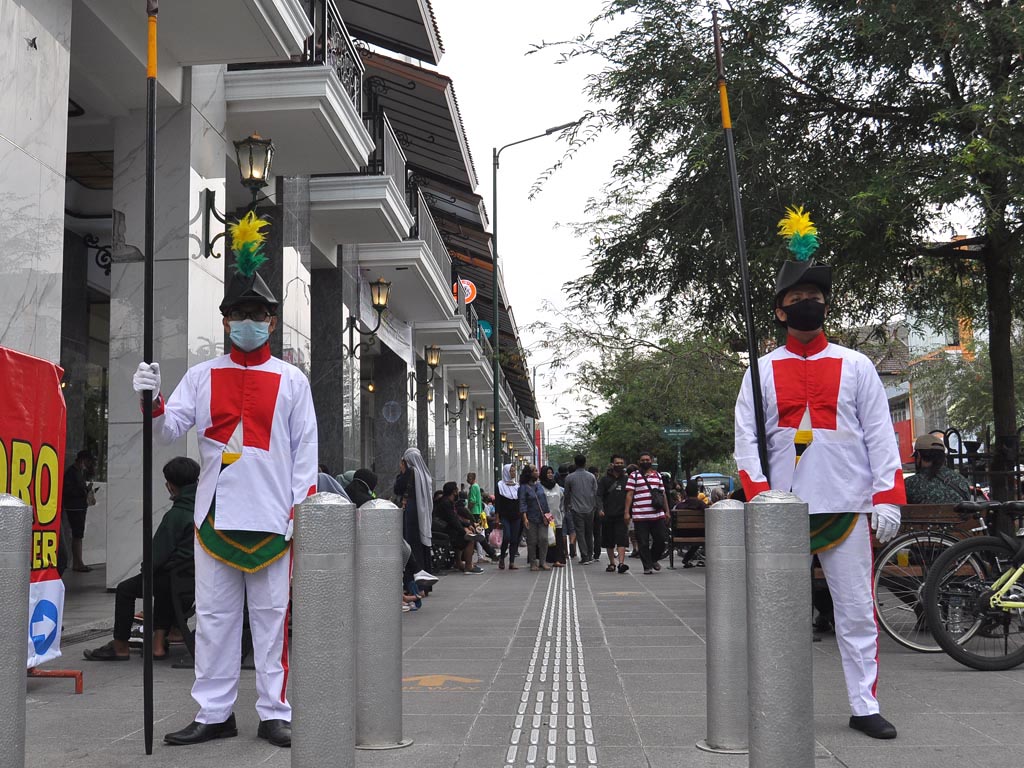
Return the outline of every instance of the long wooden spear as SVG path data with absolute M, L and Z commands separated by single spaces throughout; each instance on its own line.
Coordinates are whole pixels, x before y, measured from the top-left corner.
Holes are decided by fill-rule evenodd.
M 749 270 L 744 231 L 742 205 L 723 58 L 722 43 L 717 10 L 712 10 L 714 42 L 717 70 L 717 82 L 720 100 L 723 130 L 725 135 L 733 200 L 745 324 L 750 365 L 751 382 L 755 415 L 758 452 L 763 474 L 770 484 L 763 399 L 758 361 L 758 351 L 751 300 Z
M 158 0 L 147 0 L 147 65 L 146 164 L 144 258 L 144 343 L 143 358 L 148 364 L 154 361 L 153 318 L 154 256 L 156 109 L 157 59 L 157 26 Z M 143 635 L 144 687 L 144 737 L 146 754 L 151 756 L 153 748 L 153 636 L 154 629 L 152 547 L 153 523 L 153 500 L 152 496 L 153 442 L 152 391 L 146 389 L 143 393 L 143 465 L 142 472 L 143 494 L 143 557 L 142 561 L 144 630 Z

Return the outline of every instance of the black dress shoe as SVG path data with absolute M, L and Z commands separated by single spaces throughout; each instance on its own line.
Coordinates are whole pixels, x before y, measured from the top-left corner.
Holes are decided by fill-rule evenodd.
M 273 719 L 260 722 L 257 734 L 259 737 L 267 740 L 272 744 L 279 747 L 291 747 L 291 723 L 281 719 Z
M 872 738 L 879 739 L 893 739 L 897 737 L 897 729 L 879 713 L 865 716 L 850 716 L 849 726 L 854 729 L 862 732 Z
M 201 743 L 215 739 L 234 737 L 238 735 L 234 714 L 222 723 L 206 724 L 194 721 L 182 730 L 165 735 L 164 742 L 170 745 L 188 745 Z

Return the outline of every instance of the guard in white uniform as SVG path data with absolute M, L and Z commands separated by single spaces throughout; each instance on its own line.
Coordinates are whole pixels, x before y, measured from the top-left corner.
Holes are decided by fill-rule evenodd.
M 765 416 L 771 487 L 792 492 L 809 505 L 811 550 L 818 555 L 835 605 L 835 625 L 851 710 L 850 726 L 874 738 L 896 738 L 896 728 L 880 715 L 876 692 L 878 669 L 878 634 L 872 592 L 872 547 L 868 522 L 881 543 L 893 537 L 900 526 L 899 504 L 906 504 L 900 458 L 884 389 L 872 362 L 860 353 L 829 342 L 822 329 L 831 289 L 831 267 L 807 261 L 790 261 L 779 272 L 776 289 L 776 319 L 787 327 L 787 344 L 758 359 Z M 745 375 L 735 411 L 735 456 L 747 499 L 769 489 L 758 454 L 750 371 Z
M 287 699 L 288 659 L 287 629 L 290 580 L 292 508 L 315 491 L 318 465 L 317 428 L 308 378 L 298 369 L 271 355 L 268 340 L 277 323 L 277 301 L 253 266 L 250 275 L 240 270 L 229 285 L 220 308 L 232 343 L 231 353 L 190 368 L 166 403 L 157 393 L 154 402 L 154 437 L 167 444 L 196 427 L 202 469 L 196 494 L 195 519 L 197 542 L 195 553 L 197 619 L 194 697 L 200 708 L 195 720 L 183 730 L 164 736 L 167 744 L 191 744 L 238 735 L 233 712 L 240 670 L 243 606 L 247 599 L 256 668 L 258 735 L 278 746 L 290 746 L 291 707 Z M 159 365 L 141 363 L 134 377 L 135 390 L 160 392 Z M 232 246 L 238 253 L 238 236 Z

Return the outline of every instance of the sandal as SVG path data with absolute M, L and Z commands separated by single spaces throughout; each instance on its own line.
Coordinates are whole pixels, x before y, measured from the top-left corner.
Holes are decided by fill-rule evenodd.
M 508 567 L 508 570 L 518 570 L 519 568 L 514 563 L 510 563 Z
M 112 641 L 111 642 L 97 648 L 84 650 L 83 655 L 85 659 L 93 661 L 126 661 L 130 660 L 130 655 L 120 655 L 115 652 Z
M 616 570 L 616 565 L 614 564 L 609 564 L 606 568 L 606 572 L 615 572 Z
M 629 569 L 629 565 L 623 562 L 618 565 L 617 569 L 620 574 L 626 573 Z

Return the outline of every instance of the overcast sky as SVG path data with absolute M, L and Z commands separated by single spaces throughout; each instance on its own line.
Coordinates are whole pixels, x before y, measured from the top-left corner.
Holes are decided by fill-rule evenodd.
M 589 20 L 599 12 L 604 0 L 523 0 L 508 5 L 470 0 L 432 0 L 445 50 L 438 69 L 453 79 L 480 184 L 476 191 L 484 197 L 489 214 L 492 210 L 492 148 L 543 132 L 547 128 L 576 119 L 590 106 L 582 92 L 587 71 L 599 65 L 594 59 L 556 66 L 557 53 L 550 51 L 525 55 L 536 42 L 566 39 L 587 30 Z M 583 219 L 587 200 L 599 192 L 626 143 L 622 137 L 609 136 L 584 149 L 549 181 L 541 195 L 530 202 L 527 195 L 536 177 L 558 159 L 567 147 L 552 136 L 503 151 L 499 173 L 499 256 L 511 306 L 528 352 L 537 339 L 521 329 L 540 318 L 540 306 L 545 300 L 564 306 L 563 284 L 587 271 L 587 242 L 575 237 L 565 224 Z M 560 438 L 567 424 L 555 415 L 564 407 L 578 414 L 580 407 L 573 397 L 545 378 L 547 354 L 540 350 L 531 355 L 531 365 L 538 366 L 538 401 L 552 440 Z

